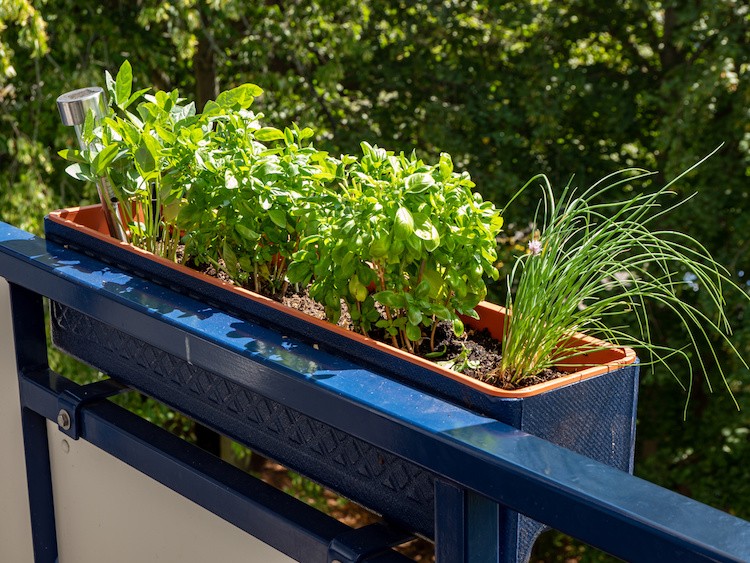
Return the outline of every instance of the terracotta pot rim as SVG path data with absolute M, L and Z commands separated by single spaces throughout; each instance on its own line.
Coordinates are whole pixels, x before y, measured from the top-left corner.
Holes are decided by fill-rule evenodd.
M 637 358 L 633 349 L 626 347 L 616 347 L 589 336 L 578 333 L 570 338 L 606 349 L 606 353 L 612 356 L 611 360 L 599 365 L 587 367 L 558 378 L 516 390 L 505 390 L 454 371 L 441 367 L 434 363 L 399 349 L 326 321 L 320 320 L 249 290 L 231 284 L 155 255 L 131 244 L 119 241 L 92 228 L 76 222 L 69 216 L 76 217 L 79 212 L 101 209 L 101 204 L 88 206 L 74 207 L 49 212 L 49 220 L 111 245 L 118 246 L 124 250 L 147 258 L 164 266 L 228 291 L 245 297 L 277 310 L 311 323 L 324 330 L 333 332 L 388 353 L 458 382 L 490 396 L 504 398 L 520 398 L 533 396 L 587 379 L 611 372 L 635 362 Z M 505 309 L 499 305 L 484 301 L 476 307 L 481 316 L 482 312 L 505 316 Z

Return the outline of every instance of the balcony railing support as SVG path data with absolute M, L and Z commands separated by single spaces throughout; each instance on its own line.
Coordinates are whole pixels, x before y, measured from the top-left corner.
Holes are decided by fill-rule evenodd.
M 21 406 L 21 415 L 32 530 L 32 541 L 35 560 L 40 563 L 54 563 L 57 559 L 57 546 L 55 517 L 52 492 L 52 484 L 46 418 L 26 406 L 22 399 Z M 22 374 L 45 372 L 48 368 L 43 302 L 42 296 L 22 286 L 11 283 L 9 287 L 11 302 L 12 323 L 15 343 L 16 361 L 20 381 Z
M 139 357 L 140 371 L 121 358 L 101 358 L 109 350 L 95 350 L 94 359 L 109 364 L 114 378 L 138 376 L 140 392 L 152 385 L 152 371 L 165 385 L 180 379 L 179 393 L 156 392 L 156 397 L 229 436 L 241 434 L 238 420 L 269 415 L 271 406 L 281 418 L 268 420 L 280 434 L 287 423 L 299 445 L 302 472 L 312 479 L 329 479 L 326 459 L 344 487 L 358 493 L 356 477 L 333 466 L 354 452 L 362 459 L 372 457 L 381 470 L 393 470 L 385 484 L 416 478 L 430 486 L 409 490 L 409 494 L 431 492 L 416 501 L 435 510 L 425 516 L 431 523 L 439 561 L 511 561 L 519 558 L 517 547 L 505 535 L 519 512 L 627 560 L 750 561 L 750 524 L 744 521 L 454 405 L 306 344 L 287 340 L 283 358 L 272 344 L 283 337 L 247 320 L 208 306 L 84 255 L 37 238 L 0 223 L 0 275 L 10 282 L 23 415 L 36 560 L 53 561 L 57 548 L 45 420 L 58 421 L 61 397 L 74 397 L 74 419 L 80 437 L 143 472 L 251 534 L 300 560 L 404 560 L 387 547 L 411 535 L 392 523 L 355 532 L 279 492 L 107 401 L 85 402 L 86 391 L 47 369 L 41 296 L 47 297 L 84 328 L 70 337 L 85 349 L 104 327 L 123 342 L 131 341 L 151 355 L 162 353 L 171 368 L 155 368 Z M 302 451 L 311 438 L 319 450 L 333 439 L 332 454 L 315 457 Z M 311 362 L 324 367 L 325 377 L 311 377 L 303 367 Z M 257 427 L 267 453 L 273 454 L 274 441 L 261 435 L 266 427 Z M 397 493 L 384 504 L 404 501 Z M 363 464 L 356 469 L 364 474 L 374 469 Z M 221 410 L 244 413 L 233 417 Z

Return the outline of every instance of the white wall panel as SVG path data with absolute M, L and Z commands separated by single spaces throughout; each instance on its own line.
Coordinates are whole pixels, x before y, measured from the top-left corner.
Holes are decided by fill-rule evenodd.
M 82 439 L 72 440 L 60 432 L 54 423 L 48 421 L 49 441 L 60 563 L 144 563 L 148 562 L 211 563 L 251 562 L 268 563 L 291 561 L 289 558 L 206 510 Z
M 0 561 L 18 563 L 31 562 L 33 558 L 28 501 L 20 417 L 19 395 L 11 324 L 8 283 L 0 277 L 0 508 Z

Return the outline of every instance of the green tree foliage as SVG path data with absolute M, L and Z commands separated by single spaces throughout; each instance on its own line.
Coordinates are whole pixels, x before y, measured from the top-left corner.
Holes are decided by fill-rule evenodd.
M 6 0 L 0 8 L 0 32 L 5 32 L 10 25 L 14 38 L 10 42 L 0 38 L 0 85 L 4 84 L 7 80 L 16 77 L 16 71 L 13 65 L 14 51 L 13 44 L 16 44 L 23 49 L 30 52 L 31 56 L 36 58 L 47 53 L 48 48 L 47 43 L 46 24 L 41 14 L 28 0 Z
M 670 179 L 724 142 L 720 152 L 677 186 L 678 199 L 699 192 L 664 228 L 677 226 L 700 241 L 743 283 L 750 281 L 750 119 L 750 13 L 746 2 L 731 0 L 626 0 L 618 3 L 589 0 L 429 0 L 273 0 L 255 3 L 238 0 L 117 0 L 6 0 L 0 8 L 0 205 L 3 220 L 38 230 L 42 208 L 94 200 L 94 190 L 83 191 L 63 176 L 64 164 L 53 150 L 75 141 L 60 123 L 53 100 L 63 91 L 101 82 L 104 68 L 114 72 L 126 57 L 135 64 L 134 88 L 192 91 L 199 107 L 218 92 L 248 81 L 257 84 L 267 92 L 254 105 L 273 123 L 298 122 L 316 129 L 315 145 L 334 154 L 357 152 L 360 141 L 406 151 L 416 148 L 425 160 L 436 161 L 442 151 L 452 154 L 457 172 L 468 171 L 482 194 L 500 206 L 532 175 L 544 172 L 554 185 L 565 185 L 573 173 L 582 187 L 616 169 L 633 165 L 660 170 L 659 182 Z M 720 360 L 744 409 L 738 414 L 718 394 L 708 398 L 705 384 L 697 385 L 686 424 L 680 421 L 684 396 L 667 376 L 643 374 L 638 471 L 648 478 L 688 492 L 714 505 L 750 518 L 750 501 L 730 489 L 739 477 L 699 486 L 706 473 L 750 465 L 745 429 L 750 426 L 748 377 L 728 355 Z M 750 345 L 750 323 L 740 299 L 730 299 L 725 308 L 735 328 L 733 343 L 746 353 Z M 514 202 L 505 219 L 522 227 L 530 220 L 538 197 L 529 190 L 525 199 Z M 672 344 L 686 341 L 667 314 L 655 310 L 654 335 Z M 687 285 L 683 296 L 698 305 L 705 296 L 700 287 Z

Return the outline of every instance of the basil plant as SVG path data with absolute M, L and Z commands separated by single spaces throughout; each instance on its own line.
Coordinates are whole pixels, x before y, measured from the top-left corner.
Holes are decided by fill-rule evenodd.
M 318 212 L 316 230 L 300 240 L 300 250 L 294 254 L 288 275 L 291 282 L 310 283 L 310 295 L 324 304 L 331 320 L 337 320 L 343 299 L 356 327 L 366 336 L 376 329 L 382 330 L 393 345 L 412 352 L 422 341 L 428 342 L 430 350 L 435 349 L 435 332 L 438 321 L 449 321 L 458 336 L 464 329 L 460 315 L 476 316 L 474 308 L 486 295 L 485 275 L 497 281 L 496 254 L 496 237 L 502 225 L 502 218 L 494 206 L 472 191 L 474 185 L 467 173 L 455 174 L 450 156 L 443 153 L 437 165 L 428 165 L 414 155 L 397 155 L 363 142 L 361 158 L 343 158 L 338 167 L 337 190 L 323 198 L 326 207 Z
M 133 245 L 177 261 L 179 244 L 183 244 L 182 260 L 193 266 L 222 272 L 231 282 L 281 300 L 292 282 L 324 306 L 329 320 L 338 321 L 344 303 L 355 329 L 366 335 L 383 337 L 395 346 L 410 351 L 428 346 L 434 352 L 437 322 L 447 321 L 459 336 L 464 330 L 461 316 L 477 316 L 473 308 L 486 296 L 485 276 L 497 281 L 496 237 L 503 223 L 499 212 L 472 190 L 474 185 L 467 173 L 455 173 L 450 156 L 444 153 L 433 166 L 412 155 L 396 154 L 362 142 L 362 155 L 334 158 L 311 144 L 312 130 L 294 125 L 281 129 L 262 125 L 263 116 L 249 108 L 262 89 L 249 83 L 222 93 L 199 113 L 176 92 L 132 91 L 132 70 L 126 61 L 114 79 L 106 74 L 111 105 L 110 114 L 97 124 L 90 115 L 82 131 L 88 148 L 82 151 L 62 151 L 62 155 L 75 163 L 68 170 L 76 178 L 93 181 L 104 175 L 115 188 Z

